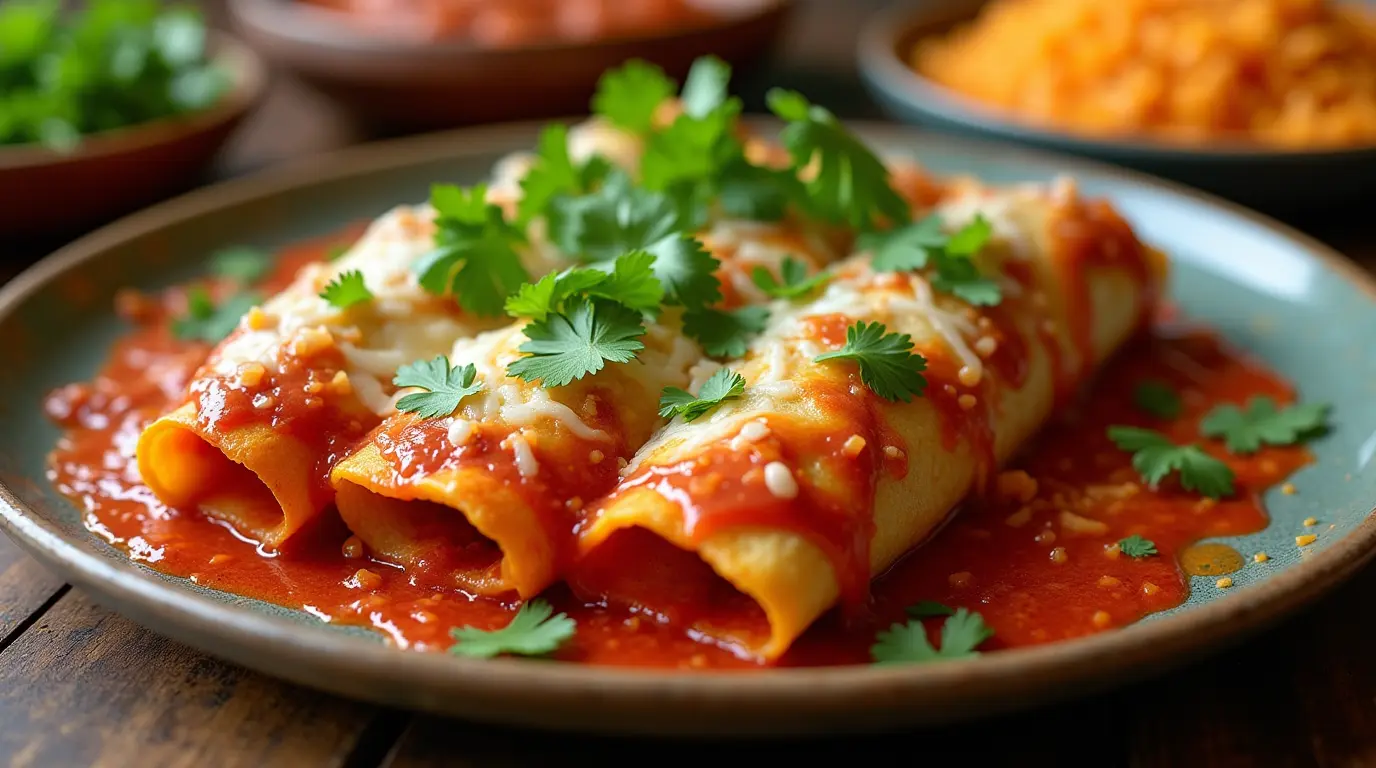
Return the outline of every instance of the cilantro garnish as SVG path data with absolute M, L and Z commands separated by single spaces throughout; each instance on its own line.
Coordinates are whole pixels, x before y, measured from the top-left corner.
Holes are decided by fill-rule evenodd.
M 1152 430 L 1126 426 L 1110 426 L 1107 435 L 1121 450 L 1133 452 L 1132 465 L 1146 482 L 1153 488 L 1172 471 L 1178 472 L 1181 486 L 1187 490 L 1195 490 L 1210 498 L 1221 498 L 1234 493 L 1234 473 L 1225 463 L 1211 456 L 1195 445 L 1177 445 L 1165 435 Z
M 631 251 L 612 262 L 605 262 L 597 267 L 571 268 L 561 273 L 549 273 L 535 283 L 524 284 L 506 303 L 507 312 L 514 316 L 542 320 L 551 313 L 559 311 L 567 299 L 574 296 L 597 297 L 608 299 L 638 312 L 652 315 L 657 313 L 665 292 L 653 270 L 655 256 L 645 251 Z
M 211 271 L 217 277 L 231 280 L 243 286 L 250 285 L 265 275 L 272 266 L 272 256 L 263 250 L 245 246 L 233 246 L 215 252 L 211 257 Z
M 872 267 L 876 272 L 909 271 L 925 268 L 948 243 L 949 239 L 943 231 L 941 217 L 934 214 L 908 225 L 887 232 L 869 234 L 861 244 L 873 251 Z
M 481 382 L 475 384 L 476 368 L 473 364 L 451 367 L 447 358 L 441 355 L 429 360 L 417 361 L 398 368 L 392 383 L 399 387 L 416 387 L 427 391 L 405 395 L 396 404 L 398 411 L 414 413 L 425 419 L 446 417 L 453 413 L 464 398 L 480 391 L 483 386 Z
M 501 315 L 505 299 L 529 278 L 513 245 L 521 240 L 521 233 L 506 222 L 501 207 L 486 202 L 486 187 L 480 184 L 468 190 L 451 185 L 434 185 L 430 202 L 437 212 L 435 242 L 436 248 L 416 262 L 422 288 L 436 295 L 454 294 L 464 309 L 482 316 Z
M 757 266 L 753 271 L 751 276 L 754 284 L 770 297 L 785 299 L 794 299 L 806 296 L 830 280 L 830 276 L 825 271 L 808 276 L 806 264 L 787 255 L 780 266 L 781 283 L 764 267 Z
M 696 238 L 685 235 L 675 235 L 651 244 L 647 249 L 656 257 L 653 266 L 656 275 L 664 287 L 667 302 L 691 308 L 709 306 L 721 300 L 720 282 L 715 274 L 721 263 L 708 252 Z
M 333 306 L 340 309 L 345 309 L 354 305 L 371 300 L 374 296 L 366 286 L 361 270 L 350 270 L 337 275 L 334 280 L 327 284 L 324 289 L 319 295 Z
M 684 84 L 680 97 L 685 115 L 700 119 L 716 110 L 728 101 L 728 86 L 731 75 L 731 67 L 716 56 L 706 55 L 695 60 Z
M 1248 454 L 1257 452 L 1263 444 L 1276 445 L 1291 445 L 1326 430 L 1326 419 L 1329 407 L 1326 403 L 1311 403 L 1278 409 L 1271 398 L 1259 396 L 1251 399 L 1244 410 L 1230 404 L 1218 406 L 1201 421 L 1201 432 L 1208 437 L 1223 438 L 1230 452 L 1237 454 Z
M 914 396 L 922 396 L 927 383 L 921 372 L 926 369 L 925 357 L 912 351 L 914 346 L 909 334 L 888 333 L 884 324 L 860 321 L 847 328 L 846 344 L 840 349 L 818 355 L 815 359 L 816 363 L 831 360 L 854 360 L 858 365 L 863 383 L 879 396 L 891 401 L 910 402 Z
M 196 286 L 187 291 L 187 314 L 172 321 L 173 334 L 180 339 L 218 343 L 234 331 L 243 315 L 260 302 L 262 298 L 253 292 L 244 292 L 233 295 L 217 307 L 204 287 Z
M 911 620 L 904 624 L 895 623 L 888 630 L 878 633 L 870 655 L 876 664 L 901 663 L 921 663 L 952 659 L 971 658 L 979 655 L 978 647 L 994 635 L 994 631 L 987 625 L 979 614 L 960 607 L 941 626 L 941 649 L 933 648 L 928 639 L 925 627 L 920 620 Z
M 554 198 L 547 212 L 551 240 L 565 253 L 579 255 L 590 261 L 611 259 L 629 250 L 643 248 L 688 228 L 677 205 L 669 196 L 634 186 L 624 171 L 611 170 L 596 192 L 583 196 Z
M 813 211 L 827 220 L 847 223 L 858 229 L 871 229 L 880 218 L 896 224 L 906 222 L 910 219 L 910 207 L 890 185 L 888 171 L 880 160 L 829 111 L 813 104 L 796 92 L 775 88 L 767 94 L 768 107 L 779 117 L 789 122 L 780 137 L 790 154 L 795 171 L 800 170 L 817 161 L 816 174 L 805 186 Z
M 684 314 L 683 332 L 701 345 L 708 356 L 730 358 L 741 357 L 746 353 L 750 339 L 763 330 L 768 320 L 769 309 L 759 306 L 750 306 L 728 311 L 713 309 L 695 309 Z
M 640 339 L 646 332 L 640 314 L 613 301 L 575 297 L 566 300 L 563 312 L 530 323 L 523 329 L 528 339 L 518 349 L 528 354 L 508 365 L 508 374 L 529 381 L 539 380 L 545 387 L 563 386 L 586 375 L 599 372 L 607 361 L 621 363 L 631 361 L 644 346 Z
M 997 305 L 1002 299 L 1002 291 L 997 283 L 983 276 L 972 259 L 987 243 L 993 232 L 989 224 L 980 214 L 948 237 L 942 230 L 942 220 L 935 214 L 912 224 L 885 233 L 871 234 L 864 239 L 864 245 L 873 251 L 872 268 L 876 271 L 907 271 L 934 266 L 931 283 L 934 290 L 954 295 L 974 305 L 981 306 Z
M 745 380 L 739 373 L 723 367 L 714 373 L 704 383 L 696 396 L 685 390 L 673 387 L 666 387 L 661 394 L 659 413 L 661 417 L 672 418 L 676 415 L 682 416 L 685 422 L 691 422 L 705 414 L 726 400 L 738 398 L 744 394 Z
M 1139 383 L 1135 388 L 1133 394 L 1134 404 L 1141 410 L 1155 417 L 1163 419 L 1173 419 L 1180 415 L 1183 406 L 1179 394 L 1166 383 L 1156 380 L 1146 380 Z
M 640 162 L 640 181 L 647 189 L 669 192 L 689 215 L 684 217 L 695 221 L 704 218 L 706 203 L 714 195 L 725 167 L 734 161 L 744 159 L 742 145 L 733 132 L 734 121 L 741 108 L 740 100 L 727 96 L 730 68 L 715 57 L 703 57 L 694 62 L 681 96 L 684 110 L 667 129 L 651 134 Z
M 552 606 L 544 600 L 538 598 L 523 604 L 506 627 L 495 630 L 482 630 L 469 627 L 452 629 L 451 635 L 456 642 L 449 649 L 450 654 L 474 658 L 489 658 L 504 654 L 527 656 L 540 656 L 552 653 L 576 633 L 576 622 L 563 613 L 554 614 Z
M 791 202 L 806 199 L 806 190 L 793 170 L 778 170 L 752 165 L 741 156 L 724 165 L 717 176 L 718 202 L 723 212 L 729 216 L 758 221 L 776 221 L 783 218 Z
M 660 104 L 675 93 L 675 85 L 659 67 L 639 59 L 633 59 L 618 68 L 607 71 L 600 79 L 592 104 L 593 111 L 618 127 L 633 133 L 644 134 L 652 128 L 655 113 Z
M 1117 544 L 1121 553 L 1135 559 L 1140 559 L 1156 555 L 1158 551 L 1154 542 L 1139 535 L 1134 534 L 1120 540 Z
M 911 618 L 919 619 L 943 616 L 950 616 L 955 613 L 955 609 L 936 601 L 924 600 L 906 608 L 904 613 Z
M 543 213 L 550 200 L 560 194 L 581 192 L 581 178 L 569 155 L 567 141 L 567 125 L 555 123 L 545 126 L 539 137 L 535 162 L 520 180 L 522 196 L 518 204 L 518 221 L 525 222 Z

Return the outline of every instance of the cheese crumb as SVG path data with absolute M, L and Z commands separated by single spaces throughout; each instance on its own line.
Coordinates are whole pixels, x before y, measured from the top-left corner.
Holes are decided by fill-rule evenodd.
M 1054 547 L 1050 553 L 1050 559 L 1057 564 L 1063 564 L 1069 561 L 1068 555 L 1064 547 Z
M 982 369 L 974 368 L 968 365 L 963 365 L 957 373 L 957 378 L 961 384 L 967 387 L 974 387 L 978 386 L 982 379 Z
M 1078 515 L 1067 510 L 1060 510 L 1059 519 L 1062 530 L 1069 533 L 1094 536 L 1107 534 L 1110 526 L 1100 521 Z
M 1318 539 L 1317 535 L 1310 534 L 1306 534 L 1295 537 L 1296 544 L 1300 547 L 1304 547 L 1313 543 Z
M 1040 532 L 1034 537 L 1034 541 L 1041 544 L 1050 544 L 1055 542 L 1057 537 L 1055 533 L 1048 529 Z
M 958 406 L 963 410 L 967 411 L 971 410 L 976 406 L 978 401 L 974 396 L 967 393 L 960 395 L 957 399 Z
M 982 336 L 973 344 L 975 352 L 983 358 L 987 358 L 993 355 L 997 350 L 998 345 L 997 340 L 989 336 Z
M 1282 493 L 1286 495 L 1293 495 L 1297 492 L 1295 486 L 1291 483 L 1285 483 L 1281 488 Z
M 1313 517 L 1307 517 L 1303 522 L 1304 527 L 1315 527 L 1318 523 L 1317 519 Z
M 565 507 L 571 511 L 577 511 L 582 509 L 584 505 L 583 500 L 579 496 L 575 496 L 565 501 Z
M 605 456 L 602 450 L 594 449 L 588 453 L 588 459 L 591 464 L 599 464 L 604 460 Z
M 904 455 L 903 451 L 897 447 L 892 445 L 887 445 L 883 450 L 886 457 L 890 459 L 897 459 Z
M 1023 506 L 1017 511 L 1005 518 L 1005 524 L 1010 527 L 1019 528 L 1031 521 L 1032 514 L 1032 510 L 1030 506 Z
M 1216 587 L 1220 589 L 1225 589 L 1230 588 L 1233 584 L 1233 580 L 1229 577 L 1225 577 L 1220 579 L 1216 583 Z
M 238 372 L 240 385 L 247 388 L 256 388 L 262 381 L 266 373 L 266 368 L 262 365 L 258 363 L 245 363 L 240 366 Z
M 381 586 L 382 578 L 379 574 L 367 569 L 359 569 L 356 573 L 345 582 L 345 586 L 356 589 L 373 590 Z
M 351 535 L 342 545 L 341 552 L 345 558 L 354 559 L 360 558 L 364 555 L 363 544 L 359 538 L 355 535 Z
M 1104 548 L 1104 553 L 1107 558 L 1112 559 L 1118 559 L 1121 555 L 1121 549 L 1116 542 L 1109 545 Z
M 843 453 L 848 457 L 853 458 L 859 455 L 863 451 L 867 444 L 865 439 L 857 434 L 852 434 L 844 443 L 842 447 Z
M 308 358 L 333 348 L 334 340 L 330 332 L 322 326 L 301 329 L 292 342 L 292 353 L 299 357 Z
M 761 440 L 770 435 L 770 430 L 766 422 L 761 419 L 757 419 L 746 423 L 740 430 L 739 436 L 744 439 L 751 442 Z
M 1143 582 L 1142 589 L 1143 594 L 1150 597 L 1155 595 L 1160 591 L 1160 587 L 1151 582 Z
M 1111 626 L 1112 622 L 1112 616 L 1107 611 L 1100 610 L 1093 613 L 1092 621 L 1095 626 L 1102 629 Z
M 1099 587 L 1112 589 L 1121 585 L 1121 581 L 1114 577 L 1108 575 L 1104 575 L 1097 581 Z
M 457 447 L 463 447 L 469 442 L 477 430 L 477 424 L 472 421 L 464 419 L 455 419 L 450 425 L 447 432 L 447 436 L 451 444 Z
M 1032 500 L 1038 492 L 1038 484 L 1035 478 L 1021 470 L 1009 470 L 998 473 L 995 480 L 995 488 L 998 495 L 1003 498 L 1014 499 L 1024 504 Z
M 792 499 L 798 495 L 799 490 L 796 480 L 788 467 L 779 461 L 771 461 L 764 467 L 764 484 L 771 494 L 778 498 L 785 499 Z
M 1254 562 L 1258 563 L 1262 563 L 1266 562 L 1270 559 L 1268 555 L 1264 552 L 1259 552 L 1254 555 Z

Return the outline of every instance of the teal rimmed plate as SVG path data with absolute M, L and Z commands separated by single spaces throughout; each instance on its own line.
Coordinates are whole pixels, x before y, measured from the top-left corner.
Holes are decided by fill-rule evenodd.
M 1305 399 L 1332 402 L 1337 429 L 1313 446 L 1317 461 L 1294 476 L 1303 494 L 1268 496 L 1273 522 L 1264 532 L 1225 540 L 1243 552 L 1268 551 L 1274 561 L 1233 575 L 1238 586 L 1224 592 L 1199 579 L 1187 604 L 1131 626 L 1082 639 L 933 665 L 772 670 L 755 673 L 683 673 L 601 668 L 523 660 L 475 660 L 394 650 L 371 634 L 324 625 L 306 614 L 198 587 L 141 566 L 82 529 L 81 514 L 45 480 L 45 456 L 59 435 L 38 405 L 50 388 L 92 376 L 123 329 L 112 311 L 113 291 L 125 284 L 152 289 L 195 275 L 215 248 L 241 242 L 270 247 L 338 231 L 348 223 L 376 216 L 399 202 L 422 200 L 435 179 L 476 183 L 501 153 L 533 146 L 539 126 L 522 124 L 469 130 L 364 147 L 193 193 L 116 223 L 52 255 L 0 290 L 0 344 L 7 356 L 0 373 L 0 527 L 35 557 L 103 603 L 159 632 L 250 668 L 348 696 L 486 721 L 588 731 L 667 734 L 820 733 L 942 722 L 1023 707 L 1133 680 L 1217 649 L 1290 613 L 1338 584 L 1376 553 L 1376 357 L 1367 352 L 1376 333 L 1376 283 L 1366 274 L 1317 242 L 1237 207 L 1150 178 L 1062 157 L 962 142 L 896 127 L 856 126 L 865 137 L 888 152 L 914 155 L 936 172 L 971 172 L 994 182 L 1043 180 L 1069 172 L 1088 194 L 1110 196 L 1143 237 L 1175 259 L 1170 296 L 1188 316 L 1208 323 L 1294 381 Z M 1319 542 L 1301 550 L 1292 541 L 1310 515 L 1321 519 Z

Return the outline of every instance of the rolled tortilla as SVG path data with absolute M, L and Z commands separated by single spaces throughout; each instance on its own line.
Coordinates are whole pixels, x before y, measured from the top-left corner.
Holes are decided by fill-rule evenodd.
M 727 364 L 746 378 L 746 395 L 689 424 L 677 418 L 639 450 L 613 493 L 588 510 L 579 528 L 579 557 L 569 581 L 585 598 L 621 603 L 762 662 L 777 660 L 817 617 L 838 603 L 854 608 L 867 598 L 869 581 L 935 531 L 957 503 L 1030 438 L 1054 408 L 1059 392 L 1083 381 L 1147 317 L 1164 265 L 1104 203 L 1081 200 L 1070 184 L 996 191 L 961 181 L 938 209 L 950 227 L 957 227 L 979 212 L 993 224 L 994 239 L 978 260 L 1002 276 L 1005 299 L 999 306 L 981 310 L 933 290 L 926 276 L 910 273 L 875 274 L 865 253 L 843 262 L 823 295 L 806 305 L 775 304 L 770 325 L 744 358 Z M 928 365 L 926 394 L 907 404 L 880 399 L 861 382 L 853 362 L 814 362 L 816 355 L 843 345 L 847 326 L 859 320 L 884 323 L 889 331 L 909 334 Z

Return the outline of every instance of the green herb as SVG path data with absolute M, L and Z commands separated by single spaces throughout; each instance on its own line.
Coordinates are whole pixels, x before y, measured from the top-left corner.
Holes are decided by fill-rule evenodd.
M 81 136 L 203 110 L 218 101 L 230 86 L 228 75 L 206 59 L 206 29 L 200 13 L 190 7 L 163 8 L 157 0 L 94 0 L 68 15 L 57 0 L 11 0 L 0 4 L 0 144 L 40 143 L 57 151 L 71 151 L 81 142 Z
M 216 277 L 231 280 L 243 286 L 251 285 L 266 274 L 272 266 L 272 256 L 263 250 L 244 246 L 235 246 L 217 251 L 211 257 L 211 270 Z
M 904 624 L 895 623 L 887 630 L 879 633 L 871 650 L 872 659 L 878 664 L 901 663 L 921 663 L 952 659 L 971 658 L 979 655 L 978 647 L 994 635 L 994 631 L 987 625 L 979 614 L 960 608 L 943 623 L 941 630 L 941 649 L 933 648 L 928 639 L 925 627 L 920 620 L 911 620 Z
M 469 627 L 453 629 L 450 634 L 456 642 L 448 651 L 454 655 L 476 658 L 490 658 L 503 654 L 526 656 L 542 656 L 554 652 L 576 633 L 576 622 L 563 613 L 554 614 L 552 606 L 544 600 L 538 598 L 523 604 L 506 627 L 495 630 L 482 630 Z
M 867 235 L 861 243 L 873 251 L 872 267 L 877 271 L 908 271 L 933 266 L 932 286 L 935 290 L 954 295 L 973 305 L 982 306 L 996 305 L 1002 301 L 1002 291 L 997 283 L 983 276 L 972 258 L 985 246 L 992 235 L 992 228 L 980 214 L 949 237 L 943 233 L 941 219 L 934 215 L 912 224 L 887 233 Z
M 187 314 L 173 321 L 172 328 L 174 335 L 180 339 L 218 343 L 235 330 L 244 314 L 261 301 L 261 297 L 251 292 L 242 292 L 231 296 L 217 307 L 204 287 L 196 286 L 187 291 Z
M 598 373 L 608 362 L 622 363 L 630 361 L 644 346 L 640 339 L 646 331 L 640 314 L 617 303 L 603 299 L 587 299 L 577 297 L 567 300 L 563 311 L 526 325 L 524 331 L 528 339 L 518 349 L 528 354 L 509 365 L 508 374 L 529 381 L 540 381 L 544 387 L 563 386 L 586 375 Z
M 683 329 L 685 334 L 699 343 L 709 357 L 734 358 L 745 355 L 750 339 L 765 329 L 770 310 L 761 306 L 750 306 L 728 311 L 713 309 L 695 309 L 684 314 Z
M 950 616 L 955 613 L 955 609 L 936 601 L 925 600 L 908 607 L 905 611 L 906 615 L 911 618 L 919 619 L 943 616 Z
M 926 359 L 913 351 L 914 346 L 909 334 L 888 333 L 884 324 L 860 321 L 847 328 L 846 344 L 840 349 L 821 354 L 815 358 L 816 363 L 831 360 L 854 360 L 858 365 L 863 383 L 879 396 L 890 401 L 910 402 L 914 396 L 922 396 L 927 383 L 921 372 L 926 369 Z
M 1234 473 L 1225 463 L 1211 456 L 1195 445 L 1177 445 L 1165 435 L 1152 430 L 1126 426 L 1110 426 L 1107 435 L 1121 450 L 1133 453 L 1132 464 L 1142 478 L 1153 488 L 1172 472 L 1178 472 L 1181 486 L 1187 490 L 1196 491 L 1210 498 L 1221 498 L 1234 493 Z
M 1257 452 L 1263 444 L 1276 445 L 1290 445 L 1325 431 L 1329 405 L 1322 403 L 1297 404 L 1279 410 L 1271 398 L 1260 396 L 1251 399 L 1244 411 L 1233 405 L 1220 405 L 1201 421 L 1201 432 L 1206 436 L 1224 439 L 1229 450 L 1236 454 L 1248 454 Z
M 472 364 L 450 367 L 448 359 L 442 355 L 429 360 L 416 361 L 398 368 L 392 383 L 399 387 L 413 387 L 425 390 L 424 392 L 407 394 L 398 400 L 396 406 L 398 411 L 413 413 L 425 419 L 440 418 L 448 416 L 457 410 L 463 399 L 480 391 L 483 386 L 481 382 L 475 383 L 476 367 Z
M 656 257 L 653 266 L 656 275 L 665 288 L 666 301 L 692 309 L 709 306 L 721 300 L 720 282 L 715 273 L 721 263 L 708 252 L 696 238 L 685 235 L 673 235 L 652 244 L 647 249 Z
M 1119 550 L 1124 554 L 1135 559 L 1140 559 L 1156 555 L 1158 551 L 1154 542 L 1139 535 L 1135 534 L 1122 539 L 1118 543 Z
M 702 118 L 717 110 L 728 101 L 728 86 L 731 74 L 730 66 L 714 55 L 701 56 L 693 63 L 680 95 L 684 113 L 695 118 Z
M 343 272 L 336 276 L 334 280 L 327 284 L 319 296 L 338 309 L 345 309 L 363 302 L 370 301 L 373 297 L 371 291 L 367 288 L 361 271 L 357 270 Z
M 659 67 L 638 59 L 633 59 L 617 69 L 610 70 L 601 77 L 592 104 L 594 113 L 606 119 L 614 125 L 630 132 L 640 134 L 647 133 L 652 127 L 655 113 L 660 104 L 675 93 L 675 85 Z
M 682 416 L 685 422 L 691 422 L 704 415 L 726 400 L 738 398 L 744 394 L 745 380 L 739 373 L 726 368 L 721 368 L 705 381 L 700 390 L 699 394 L 695 396 L 685 390 L 673 387 L 666 387 L 661 394 L 659 413 L 661 417 L 672 418 L 676 415 Z
M 1138 384 L 1134 390 L 1133 397 L 1135 405 L 1144 412 L 1161 419 L 1173 419 L 1179 416 L 1182 410 L 1182 402 L 1178 393 L 1167 384 L 1157 380 L 1146 380 Z
M 741 108 L 740 100 L 728 96 L 726 88 L 730 75 L 730 68 L 713 56 L 697 59 L 691 70 L 682 95 L 684 110 L 667 129 L 653 133 L 649 138 L 640 162 L 640 182 L 647 189 L 666 192 L 676 199 L 686 219 L 699 223 L 704 220 L 708 201 L 715 196 L 725 168 L 738 161 L 744 161 L 743 146 L 732 130 Z
M 766 268 L 757 266 L 752 273 L 752 282 L 767 295 L 774 298 L 789 299 L 797 299 L 810 294 L 830 280 L 830 276 L 825 272 L 819 272 L 809 276 L 806 264 L 787 255 L 780 266 L 781 283 Z
M 543 214 L 550 200 L 561 194 L 575 194 L 583 191 L 580 174 L 570 158 L 567 143 L 568 127 L 562 124 L 550 124 L 543 129 L 539 138 L 535 162 L 521 179 L 522 196 L 518 205 L 518 220 L 524 222 Z
M 784 217 L 791 203 L 808 199 L 806 189 L 793 170 L 777 170 L 753 165 L 741 157 L 732 160 L 721 169 L 717 179 L 718 203 L 726 215 L 738 218 L 761 221 L 777 221 Z
M 942 230 L 943 223 L 941 217 L 934 214 L 914 223 L 883 233 L 869 233 L 860 244 L 873 252 L 872 267 L 877 272 L 908 271 L 922 269 L 935 260 L 936 256 L 945 248 L 950 239 Z
M 611 262 L 588 268 L 571 268 L 561 273 L 550 273 L 535 283 L 524 284 L 506 303 L 507 312 L 514 316 L 543 320 L 551 313 L 560 311 L 565 301 L 573 296 L 596 297 L 611 300 L 632 310 L 651 315 L 656 314 L 665 293 L 653 269 L 655 257 L 646 251 L 631 251 Z
M 805 186 L 812 209 L 818 215 L 833 222 L 845 222 L 858 229 L 872 229 L 881 219 L 896 224 L 908 222 L 910 215 L 909 206 L 890 185 L 888 171 L 880 160 L 829 111 L 813 104 L 796 92 L 774 88 L 767 95 L 768 105 L 775 114 L 788 122 L 781 136 L 784 145 L 789 152 L 796 172 L 817 162 L 815 176 Z
M 501 207 L 486 202 L 486 188 L 481 184 L 466 191 L 453 185 L 434 185 L 430 202 L 437 212 L 435 242 L 436 247 L 417 262 L 416 268 L 421 286 L 429 292 L 438 295 L 456 295 L 460 307 L 481 316 L 500 316 L 507 298 L 529 279 L 513 246 L 522 239 L 519 231 L 506 222 Z

